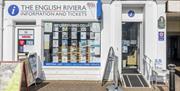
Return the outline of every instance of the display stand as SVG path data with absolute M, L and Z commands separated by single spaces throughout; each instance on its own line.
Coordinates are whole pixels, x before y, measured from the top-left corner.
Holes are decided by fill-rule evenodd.
M 35 80 L 32 73 L 32 69 L 31 69 L 29 64 L 28 59 L 23 59 L 20 61 L 0 61 L 0 79 L 1 83 L 2 83 L 4 84 L 0 84 L 0 91 L 25 91 L 23 90 L 29 91 L 29 87 L 34 81 Z M 25 82 L 25 89 L 23 86 Z
M 0 77 L 0 79 L 3 84 L 1 84 L 0 89 L 2 91 L 22 91 L 22 87 L 23 77 L 23 75 L 25 79 L 24 80 L 26 84 L 26 91 L 29 91 L 29 88 L 27 86 L 27 79 L 26 81 L 27 76 L 25 72 L 25 67 L 24 62 L 8 61 L 2 61 L 0 63 L 1 65 L 0 69 L 0 73 L 2 77 Z

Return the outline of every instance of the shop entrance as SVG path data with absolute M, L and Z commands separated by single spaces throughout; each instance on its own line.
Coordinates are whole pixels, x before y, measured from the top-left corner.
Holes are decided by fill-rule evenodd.
M 35 33 L 35 28 L 30 26 L 23 25 L 19 26 L 17 24 L 17 27 L 15 29 L 15 60 L 19 60 L 20 59 L 25 58 L 27 57 L 29 53 L 34 53 L 36 52 L 35 45 L 35 41 L 34 37 L 35 35 L 34 31 Z
M 139 38 L 142 36 L 142 33 L 140 33 L 141 28 L 140 27 L 141 23 L 137 22 L 123 22 L 122 25 L 122 73 L 128 73 L 132 74 L 139 73 L 138 71 L 140 68 L 140 60 L 142 56 L 143 58 L 143 55 L 141 51 L 141 50 L 143 46 L 139 43 L 143 43 L 143 38 Z
M 177 65 L 178 67 L 180 64 L 179 60 L 180 58 L 180 51 L 179 53 L 180 47 L 180 35 L 168 35 L 167 38 L 167 56 L 168 64 L 172 63 Z
M 142 74 L 140 74 L 142 69 L 143 69 L 143 48 L 144 50 L 143 45 L 144 41 L 143 40 L 143 32 L 142 23 L 138 22 L 123 22 L 122 25 L 122 69 L 123 81 L 126 87 L 149 87 L 148 83 L 147 82 L 144 78 Z

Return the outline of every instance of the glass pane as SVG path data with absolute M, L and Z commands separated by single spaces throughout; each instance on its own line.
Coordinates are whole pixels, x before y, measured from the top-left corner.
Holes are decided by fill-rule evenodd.
M 44 49 L 45 65 L 48 64 L 46 65 L 71 66 L 100 66 L 100 24 L 98 23 L 52 23 L 52 32 L 50 32 L 47 30 L 44 33 Z M 48 25 L 50 24 L 46 24 L 44 25 Z M 50 29 L 48 28 L 47 28 L 46 29 Z

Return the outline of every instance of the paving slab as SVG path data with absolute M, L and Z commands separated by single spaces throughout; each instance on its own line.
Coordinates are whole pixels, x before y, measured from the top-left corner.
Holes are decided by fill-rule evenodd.
M 106 91 L 106 90 L 105 86 L 101 86 L 101 82 L 99 81 L 65 81 L 59 80 L 61 81 L 54 80 L 52 81 L 44 81 L 43 83 L 39 84 L 36 86 L 34 86 L 34 85 L 30 87 L 30 91 Z M 180 71 L 176 71 L 175 80 L 175 91 L 180 91 Z M 152 91 L 169 91 L 169 89 L 168 84 L 166 85 L 158 86 L 153 89 Z M 133 90 L 135 91 L 135 89 Z
M 56 81 L 52 80 L 54 81 L 44 81 L 43 83 L 39 84 L 36 86 L 32 86 L 30 87 L 30 91 L 106 91 L 105 87 L 102 87 L 100 82 L 92 81 Z

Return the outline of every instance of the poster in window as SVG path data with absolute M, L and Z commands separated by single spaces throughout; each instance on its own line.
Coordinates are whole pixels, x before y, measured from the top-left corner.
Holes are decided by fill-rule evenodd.
M 66 27 L 62 27 L 62 31 L 68 32 L 66 31 L 68 31 L 68 27 L 64 26 Z
M 94 32 L 90 32 L 90 39 L 95 39 L 95 33 Z
M 53 47 L 58 47 L 58 45 L 59 47 L 58 40 L 53 40 Z
M 77 53 L 78 50 L 76 46 L 71 46 L 71 52 Z
M 57 25 L 55 28 L 54 26 L 54 31 L 57 31 L 55 32 L 59 31 L 59 27 Z
M 77 48 L 78 50 L 77 45 L 77 40 L 71 40 L 71 52 L 77 52 Z
M 67 48 L 68 48 L 68 40 L 62 40 L 62 49 Z
M 46 50 L 45 48 L 44 53 L 45 61 L 50 61 L 50 55 L 51 55 L 49 51 L 50 50 Z
M 52 32 L 52 23 L 45 23 L 44 32 Z
M 73 39 L 77 39 L 77 32 L 71 32 L 71 38 Z
M 86 32 L 81 32 L 81 39 L 86 39 Z
M 58 62 L 58 56 L 56 55 L 54 56 L 53 57 L 53 62 Z
M 76 63 L 77 61 L 77 54 L 75 53 L 71 53 L 71 61 L 72 63 Z
M 81 55 L 86 55 L 86 50 L 87 52 L 86 48 L 87 47 L 83 48 L 80 48 Z
M 33 52 L 34 48 L 34 46 L 30 45 L 24 45 L 23 48 L 24 46 L 24 50 L 22 51 L 27 52 Z
M 100 56 L 100 47 L 95 47 L 94 51 L 95 55 Z
M 34 45 L 34 40 L 26 40 L 26 45 Z
M 77 46 L 77 40 L 71 40 L 71 45 L 73 46 Z
M 124 45 L 122 48 L 122 53 L 128 53 L 128 46 Z
M 86 27 L 81 27 L 81 31 L 84 32 L 86 32 Z
M 90 57 L 90 62 L 93 63 L 94 62 L 96 57 L 95 58 L 94 54 L 91 54 Z
M 86 40 L 81 40 L 80 43 L 80 47 L 82 48 L 87 46 L 87 44 Z
M 88 41 L 88 45 L 89 47 L 94 45 L 94 40 L 88 40 L 87 43 Z
M 63 63 L 67 63 L 68 59 L 68 56 L 67 55 L 63 55 L 62 57 L 62 61 Z
M 49 43 L 50 45 L 50 35 L 49 34 L 45 34 L 44 37 L 44 49 L 49 49 L 50 48 Z
M 59 32 L 53 32 L 53 39 L 58 39 L 59 37 Z
M 19 29 L 18 32 L 19 33 L 18 36 L 19 39 L 32 39 L 33 41 L 34 37 L 34 30 L 30 29 L 29 30 L 25 29 L 26 30 L 22 29 Z
M 57 54 L 58 52 L 58 48 L 53 48 L 53 54 Z
M 68 32 L 62 32 L 62 39 L 68 39 Z
M 80 62 L 82 63 L 86 63 L 86 54 L 81 54 L 80 60 L 81 58 Z
M 100 33 L 95 33 L 95 45 L 100 45 Z
M 95 55 L 95 47 L 90 47 L 90 53 Z
M 73 32 L 77 32 L 77 27 L 72 27 L 71 30 Z
M 100 32 L 100 24 L 98 23 L 92 23 L 91 31 L 94 32 Z
M 63 50 L 62 48 L 61 54 L 62 52 L 62 56 L 67 56 L 68 54 L 68 49 L 64 48 Z

